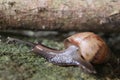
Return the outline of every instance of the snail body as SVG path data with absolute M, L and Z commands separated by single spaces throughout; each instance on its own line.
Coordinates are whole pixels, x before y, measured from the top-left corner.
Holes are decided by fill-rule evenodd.
M 16 41 L 22 43 L 24 43 L 32 47 L 33 47 L 32 50 L 34 53 L 38 54 L 43 57 L 48 61 L 54 64 L 61 66 L 78 66 L 82 68 L 84 70 L 90 73 L 96 73 L 96 71 L 93 66 L 92 64 L 100 64 L 105 62 L 109 59 L 110 55 L 110 51 L 108 47 L 104 41 L 97 35 L 91 32 L 85 32 L 81 33 L 78 33 L 71 36 L 64 40 L 64 44 L 66 49 L 64 50 L 58 50 L 52 49 L 41 44 L 37 44 L 29 42 L 24 41 L 17 39 L 13 38 L 9 38 L 10 41 Z

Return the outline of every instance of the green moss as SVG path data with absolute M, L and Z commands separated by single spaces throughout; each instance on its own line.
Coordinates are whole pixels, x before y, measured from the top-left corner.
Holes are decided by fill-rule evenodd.
M 99 76 L 87 74 L 82 72 L 79 67 L 60 67 L 47 62 L 46 61 L 45 59 L 41 58 L 41 57 L 34 54 L 35 53 L 30 52 L 30 48 L 22 44 L 14 43 L 15 44 L 10 44 L 6 43 L 3 39 L 4 42 L 0 42 L 0 80 L 103 80 L 107 78 L 107 79 L 116 80 L 118 79 L 112 79 L 107 76 Z M 63 49 L 63 44 L 53 40 L 45 39 L 34 39 L 28 38 L 30 39 L 23 38 L 26 40 L 35 42 L 41 40 L 43 44 L 53 48 L 59 49 Z

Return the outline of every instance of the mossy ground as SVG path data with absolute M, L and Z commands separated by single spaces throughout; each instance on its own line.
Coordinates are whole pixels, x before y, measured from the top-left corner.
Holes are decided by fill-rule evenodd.
M 82 70 L 78 67 L 60 67 L 47 62 L 46 61 L 46 60 L 37 55 L 33 54 L 35 53 L 30 52 L 30 48 L 23 44 L 14 43 L 10 44 L 6 43 L 6 38 L 2 38 L 5 36 L 1 37 L 2 41 L 0 43 L 0 80 L 118 80 L 120 79 L 119 75 L 116 75 L 116 73 L 113 73 L 112 70 L 111 68 L 105 65 L 106 66 L 102 66 L 101 65 L 102 69 L 98 68 L 100 73 L 96 75 L 88 74 L 85 73 L 81 71 Z M 22 37 L 22 40 L 31 41 L 33 42 L 42 41 L 43 44 L 53 48 L 59 49 L 63 49 L 63 45 L 60 41 L 56 41 L 56 39 L 55 37 L 51 39 L 46 37 L 44 38 L 30 38 Z M 59 37 L 60 36 L 56 37 L 59 38 Z M 19 38 L 18 36 L 17 38 Z M 111 70 L 109 70 L 110 68 Z M 21 37 L 20 38 L 21 40 Z

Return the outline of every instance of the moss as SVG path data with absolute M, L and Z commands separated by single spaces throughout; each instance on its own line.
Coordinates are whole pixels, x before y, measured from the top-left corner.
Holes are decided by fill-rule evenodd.
M 0 41 L 0 80 L 106 80 L 116 80 L 119 78 L 115 77 L 111 79 L 108 75 L 103 76 L 93 75 L 83 73 L 79 67 L 60 67 L 47 62 L 46 61 L 45 59 L 41 58 L 41 57 L 34 54 L 35 53 L 30 52 L 30 48 L 22 44 L 15 43 L 13 44 L 9 44 L 4 41 L 4 38 L 1 43 Z M 53 48 L 59 49 L 63 49 L 63 44 L 54 40 L 47 39 L 35 38 L 34 39 L 28 38 L 23 38 L 24 40 L 31 41 L 35 42 L 41 40 L 43 44 Z

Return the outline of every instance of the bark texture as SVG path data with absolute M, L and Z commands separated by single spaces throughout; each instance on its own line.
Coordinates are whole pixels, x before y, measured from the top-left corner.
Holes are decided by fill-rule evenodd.
M 98 32 L 96 31 L 103 32 L 120 32 L 120 0 L 0 0 L 0 30 L 13 29 L 20 29 L 39 30 L 50 30 L 67 31 L 71 30 L 84 31 L 91 31 Z

